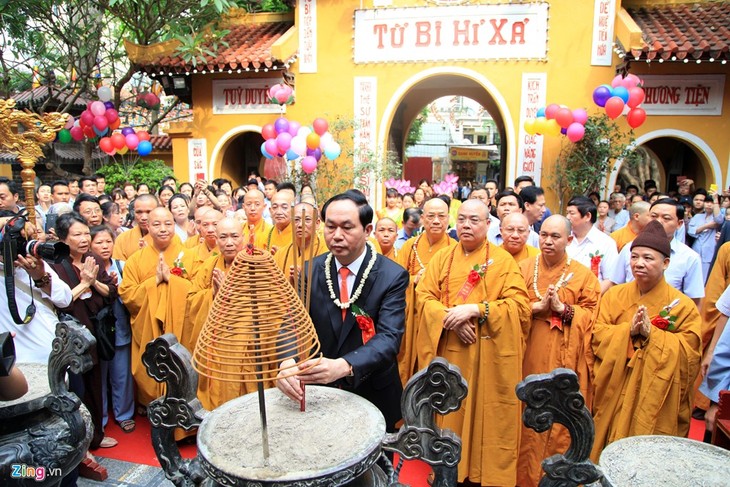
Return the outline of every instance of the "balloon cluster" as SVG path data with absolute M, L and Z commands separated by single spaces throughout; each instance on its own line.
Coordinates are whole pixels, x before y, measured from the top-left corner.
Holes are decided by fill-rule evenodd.
M 140 92 L 136 97 L 136 104 L 141 107 L 152 110 L 158 109 L 160 105 L 160 99 L 155 93 L 149 92 Z
M 620 116 L 624 111 L 625 107 L 629 108 L 626 115 L 629 126 L 636 128 L 643 124 L 646 119 L 646 112 L 639 106 L 643 103 L 645 96 L 641 79 L 633 74 L 628 74 L 625 78 L 620 75 L 616 75 L 610 85 L 604 84 L 596 88 L 593 93 L 593 99 L 596 105 L 605 109 L 606 115 L 613 120 Z
M 399 194 L 404 195 L 408 193 L 415 193 L 416 188 L 411 186 L 410 180 L 398 179 L 391 178 L 383 183 L 387 189 L 393 188 L 397 190 Z
M 270 103 L 274 103 L 280 105 L 287 105 L 293 103 L 294 100 L 292 88 L 288 85 L 281 83 L 283 84 L 276 84 L 271 87 L 268 92 L 270 100 Z
M 531 135 L 548 135 L 557 136 L 561 134 L 566 136 L 570 141 L 575 143 L 582 139 L 585 133 L 585 124 L 589 116 L 584 108 L 578 108 L 573 110 L 563 105 L 551 104 L 538 110 L 535 119 L 529 118 L 524 121 L 524 128 L 527 133 Z
M 328 122 L 321 117 L 314 120 L 311 127 L 302 125 L 295 121 L 290 121 L 283 117 L 279 117 L 273 124 L 267 124 L 262 127 L 262 135 L 265 141 L 261 146 L 261 152 L 268 160 L 276 156 L 284 157 L 288 160 L 303 158 L 301 162 L 304 173 L 311 174 L 316 168 L 323 154 L 328 160 L 335 160 L 341 153 L 340 145 L 336 142 L 328 131 Z
M 117 154 L 124 155 L 130 150 L 137 150 L 138 156 L 145 156 L 151 153 L 153 147 L 150 141 L 150 134 L 146 131 L 136 131 L 130 127 L 123 127 L 120 132 L 116 132 L 108 137 L 104 137 L 99 140 L 99 146 L 102 151 L 111 156 Z

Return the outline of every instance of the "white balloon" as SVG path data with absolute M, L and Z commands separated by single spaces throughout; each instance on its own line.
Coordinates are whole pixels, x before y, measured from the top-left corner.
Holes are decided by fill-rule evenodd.
M 110 88 L 106 86 L 101 86 L 97 91 L 97 95 L 102 102 L 106 102 L 111 100 L 112 96 L 112 92 Z
M 306 126 L 301 126 L 297 133 L 298 136 L 301 136 L 305 138 L 312 132 L 312 129 L 310 127 Z
M 327 146 L 334 142 L 333 137 L 330 132 L 326 132 L 321 136 L 320 137 L 320 149 L 324 150 Z

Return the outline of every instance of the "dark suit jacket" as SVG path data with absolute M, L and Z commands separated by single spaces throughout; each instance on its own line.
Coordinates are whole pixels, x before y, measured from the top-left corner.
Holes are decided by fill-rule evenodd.
M 362 341 L 362 334 L 353 314 L 349 308 L 343 323 L 341 309 L 335 305 L 329 294 L 326 282 L 324 265 L 327 253 L 314 259 L 310 308 L 309 312 L 317 332 L 323 356 L 331 359 L 344 358 L 352 367 L 354 376 L 342 379 L 331 385 L 350 391 L 367 399 L 379 408 L 385 418 L 388 430 L 392 431 L 397 421 L 401 419 L 400 400 L 402 388 L 396 363 L 405 324 L 405 293 L 409 280 L 407 271 L 389 259 L 379 255 L 371 271 L 360 296 L 355 303 L 374 320 L 376 334 L 364 345 Z M 372 249 L 368 245 L 366 255 L 356 278 L 353 290 L 358 287 L 371 256 Z M 336 265 L 334 257 L 328 270 L 336 293 L 338 292 Z

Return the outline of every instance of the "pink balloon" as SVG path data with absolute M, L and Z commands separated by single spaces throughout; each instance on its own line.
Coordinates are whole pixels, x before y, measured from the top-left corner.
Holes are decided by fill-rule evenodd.
M 619 96 L 614 96 L 608 99 L 605 106 L 605 111 L 609 118 L 613 120 L 620 116 L 622 112 L 625 105 L 623 100 Z
M 75 126 L 70 129 L 70 131 L 71 137 L 76 141 L 80 141 L 84 138 L 83 129 L 79 126 Z
M 139 143 L 139 139 L 137 135 L 134 133 L 130 133 L 125 136 L 126 145 L 129 149 L 134 150 L 136 149 Z
M 271 138 L 267 140 L 266 139 L 264 147 L 266 150 L 266 152 L 274 156 L 278 154 L 278 150 L 277 143 L 275 138 Z
M 328 128 L 328 123 L 325 119 L 321 118 L 316 118 L 313 122 L 313 128 L 315 133 L 320 136 L 327 132 Z
M 557 104 L 549 104 L 545 109 L 545 118 L 549 120 L 555 118 L 555 116 L 560 109 L 560 106 Z
M 291 90 L 289 89 L 279 89 L 275 94 L 275 99 L 281 104 L 282 104 L 286 103 L 289 98 L 291 94 Z
M 305 156 L 307 148 L 306 142 L 306 138 L 302 136 L 297 135 L 291 139 L 290 149 L 300 156 Z
M 94 120 L 94 115 L 90 110 L 86 110 L 81 114 L 80 119 L 80 121 L 86 126 L 90 126 L 93 124 Z
M 302 169 L 305 173 L 310 174 L 315 170 L 317 166 L 317 162 L 315 158 L 312 156 L 307 156 L 302 159 Z
M 94 117 L 93 123 L 94 127 L 101 131 L 105 130 L 108 126 L 108 120 L 103 115 L 99 115 Z
M 623 86 L 629 89 L 633 87 L 635 87 L 641 83 L 641 81 L 639 77 L 633 74 L 628 74 L 623 80 Z
M 75 120 L 75 119 L 73 116 L 69 115 L 67 119 L 66 126 L 63 128 L 70 129 L 74 126 Z
M 276 143 L 279 153 L 285 153 L 289 150 L 292 138 L 288 132 L 283 132 L 276 137 Z
M 271 139 L 276 138 L 277 134 L 273 124 L 267 124 L 262 127 L 262 131 L 261 134 L 264 139 Z
M 619 74 L 614 77 L 611 83 L 611 86 L 614 88 L 618 86 L 622 86 L 623 84 L 623 80 L 624 78 Z
M 299 122 L 293 121 L 289 121 L 289 127 L 288 131 L 291 136 L 294 137 L 298 134 L 298 130 L 300 129 L 301 125 Z
M 588 115 L 585 109 L 581 108 L 579 108 L 572 111 L 574 121 L 582 125 L 585 125 L 586 121 L 587 121 Z
M 275 98 L 275 95 L 278 90 L 280 86 L 279 84 L 275 84 L 271 86 L 268 92 L 269 98 Z
M 118 113 L 116 109 L 111 108 L 106 110 L 104 115 L 107 120 L 110 124 L 114 122 L 118 119 L 119 119 Z
M 629 93 L 629 98 L 626 104 L 631 108 L 635 108 L 639 106 L 643 102 L 645 98 L 645 94 L 643 88 L 635 86 L 628 89 Z
M 585 127 L 581 124 L 577 122 L 574 122 L 567 128 L 566 135 L 571 142 L 576 142 L 582 139 L 585 133 Z
M 91 110 L 90 108 L 91 113 L 95 116 L 102 116 L 106 113 L 106 108 L 103 102 L 99 101 L 94 101 L 91 105 Z

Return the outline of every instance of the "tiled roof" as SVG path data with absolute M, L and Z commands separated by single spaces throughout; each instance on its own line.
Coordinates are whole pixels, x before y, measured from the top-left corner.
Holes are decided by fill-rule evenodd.
M 83 163 L 84 159 L 84 149 L 82 144 L 74 142 L 63 144 L 59 142 L 53 142 L 53 151 L 48 154 L 50 159 L 56 160 L 64 162 Z M 12 164 L 16 162 L 17 158 L 17 154 L 4 152 L 0 154 L 0 164 Z M 96 145 L 92 150 L 92 160 L 102 160 L 110 157 L 103 152 Z
M 158 152 L 172 152 L 172 143 L 171 138 L 167 135 L 150 135 L 150 141 L 153 147 L 153 151 Z
M 31 108 L 31 106 L 38 107 L 47 101 L 49 94 L 49 87 L 45 85 L 13 95 L 13 97 L 16 101 L 17 108 L 22 109 Z M 60 104 L 64 104 L 71 100 L 75 95 L 71 89 L 56 87 L 52 87 L 50 93 L 53 98 L 52 105 L 57 106 Z M 90 100 L 80 95 L 79 95 L 73 103 L 73 108 L 80 110 L 85 110 Z
M 642 49 L 631 49 L 630 56 L 640 60 L 689 61 L 730 60 L 730 2 L 709 3 L 675 4 L 636 8 L 626 8 L 629 14 L 641 29 L 644 45 Z
M 287 60 L 273 58 L 271 48 L 274 43 L 294 25 L 293 21 L 278 21 L 280 22 L 253 23 L 231 26 L 229 34 L 222 39 L 229 44 L 227 48 L 222 42 L 215 56 L 206 56 L 206 62 L 202 64 L 198 62 L 196 66 L 185 62 L 181 56 L 174 54 L 162 54 L 144 62 L 138 63 L 137 68 L 150 73 L 165 72 L 180 73 L 191 72 L 195 69 L 211 71 L 266 68 L 282 67 Z

